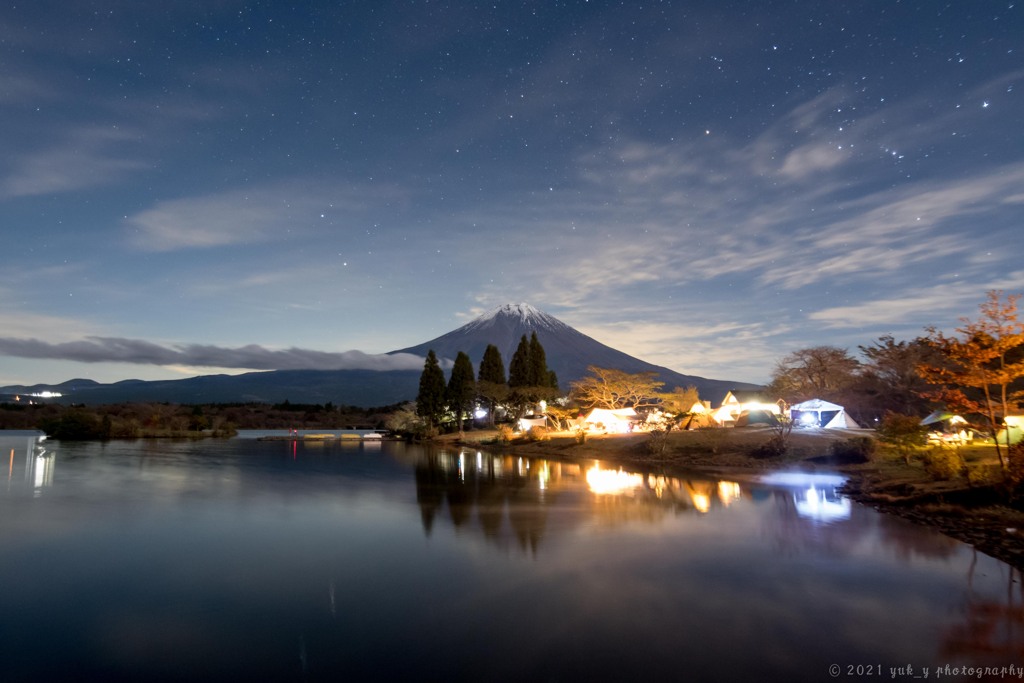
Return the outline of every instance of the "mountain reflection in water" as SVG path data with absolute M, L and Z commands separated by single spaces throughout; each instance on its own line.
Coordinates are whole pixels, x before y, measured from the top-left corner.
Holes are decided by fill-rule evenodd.
M 214 677 L 259 680 L 628 680 L 640 671 L 653 678 L 704 680 L 829 680 L 828 666 L 866 663 L 894 666 L 1018 664 L 1024 660 L 1024 604 L 1020 573 L 948 537 L 853 503 L 838 495 L 839 478 L 793 473 L 740 481 L 635 470 L 594 461 L 568 462 L 408 445 L 247 441 L 64 443 L 0 434 L 9 476 L 0 491 L 0 676 L 5 680 L 194 680 Z

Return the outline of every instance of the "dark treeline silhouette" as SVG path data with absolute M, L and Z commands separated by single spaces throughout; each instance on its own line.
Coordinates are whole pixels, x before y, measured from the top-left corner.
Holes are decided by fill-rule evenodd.
M 383 429 L 388 415 L 398 409 L 398 405 L 373 408 L 312 404 L 293 404 L 286 401 L 275 405 L 251 403 L 188 405 L 157 403 L 131 403 L 90 406 L 11 402 L 0 404 L 0 429 L 40 429 L 52 437 L 68 439 L 131 438 L 154 436 L 229 436 L 239 429 Z

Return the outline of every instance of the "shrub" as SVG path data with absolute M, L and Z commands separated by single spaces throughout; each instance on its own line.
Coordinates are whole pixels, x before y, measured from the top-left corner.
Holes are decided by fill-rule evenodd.
M 498 440 L 502 443 L 509 444 L 513 439 L 513 435 L 514 433 L 512 427 L 506 424 L 502 424 L 497 426 L 498 436 Z
M 788 447 L 786 438 L 779 434 L 775 434 L 766 442 L 756 447 L 751 453 L 752 457 L 764 459 L 782 456 L 787 452 Z
M 940 445 L 927 450 L 925 457 L 925 469 L 935 480 L 950 480 L 965 475 L 967 468 L 958 448 Z
M 1014 491 L 1019 490 L 1024 483 L 1024 441 L 1008 446 L 1007 459 L 1007 466 L 1005 474 L 1005 480 L 1010 489 Z
M 891 413 L 887 413 L 883 418 L 877 430 L 879 440 L 890 447 L 904 459 L 905 463 L 909 465 L 913 455 L 919 452 L 926 443 L 927 437 L 920 424 L 920 419 L 914 416 Z
M 663 455 L 667 449 L 669 429 L 652 429 L 649 433 L 649 438 L 646 442 L 646 447 L 649 453 L 656 455 Z
M 587 436 L 587 430 L 584 428 L 577 428 L 574 434 L 575 442 L 580 445 L 585 444 Z
M 527 433 L 527 437 L 530 442 L 548 441 L 550 438 L 547 428 L 538 426 L 534 426 L 529 429 Z
M 61 440 L 90 440 L 103 438 L 110 434 L 104 434 L 104 426 L 100 419 L 93 414 L 82 410 L 72 409 L 59 418 L 42 422 L 41 427 L 50 438 Z
M 850 463 L 859 463 L 868 462 L 877 453 L 877 443 L 875 439 L 865 436 L 858 436 L 839 441 L 832 442 L 829 447 L 829 455 L 837 461 Z

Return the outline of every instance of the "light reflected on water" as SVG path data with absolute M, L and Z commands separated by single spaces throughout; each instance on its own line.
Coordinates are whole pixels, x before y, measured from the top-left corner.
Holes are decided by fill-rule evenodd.
M 829 680 L 828 665 L 876 662 L 887 666 L 1024 661 L 1024 606 L 1019 573 L 947 537 L 851 503 L 837 492 L 842 478 L 784 472 L 760 481 L 735 481 L 641 471 L 593 461 L 567 462 L 463 450 L 434 450 L 394 443 L 375 444 L 232 441 L 79 444 L 40 442 L 21 436 L 0 438 L 8 463 L 8 485 L 0 494 L 0 663 L 9 680 L 249 678 L 253 680 L 629 680 L 642 670 L 649 677 L 679 679 L 682 663 L 693 680 Z

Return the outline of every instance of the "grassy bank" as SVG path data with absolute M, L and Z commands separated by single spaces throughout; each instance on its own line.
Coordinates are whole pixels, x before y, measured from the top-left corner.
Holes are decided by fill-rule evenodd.
M 839 471 L 849 477 L 846 492 L 853 500 L 940 531 L 1024 571 L 1024 512 L 1019 508 L 1024 500 L 1011 500 L 999 484 L 999 465 L 993 445 L 972 446 L 959 451 L 970 468 L 970 478 L 938 479 L 926 463 L 927 450 L 907 463 L 898 455 L 879 451 L 866 462 L 852 463 L 830 456 L 834 444 L 871 434 L 860 430 L 796 431 L 789 436 L 787 453 L 774 457 L 756 457 L 757 449 L 771 437 L 767 429 L 719 429 L 670 432 L 657 452 L 652 452 L 651 434 L 591 435 L 581 444 L 572 433 L 553 433 L 545 440 L 518 439 L 502 444 L 497 431 L 470 431 L 460 439 L 456 434 L 441 438 L 445 443 L 573 462 L 595 459 L 670 476 L 699 473 L 712 477 L 739 479 L 766 472 L 790 468 L 811 471 Z

